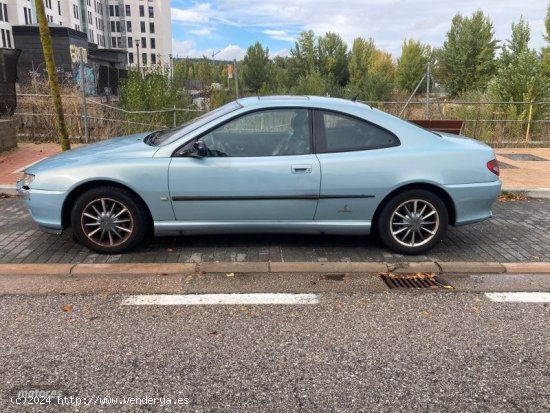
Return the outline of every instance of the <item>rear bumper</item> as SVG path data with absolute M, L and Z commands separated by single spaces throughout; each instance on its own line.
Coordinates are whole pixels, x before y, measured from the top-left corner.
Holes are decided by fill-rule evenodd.
M 18 193 L 25 206 L 29 212 L 32 218 L 40 227 L 45 232 L 58 235 L 62 233 L 62 226 L 61 213 L 65 195 L 65 191 L 49 191 L 34 189 L 29 189 L 23 188 L 21 181 L 17 181 L 16 188 Z
M 454 201 L 456 216 L 454 225 L 458 226 L 483 221 L 492 217 L 491 208 L 501 192 L 501 182 L 498 180 L 490 182 L 469 184 L 452 185 L 448 185 L 444 187 Z

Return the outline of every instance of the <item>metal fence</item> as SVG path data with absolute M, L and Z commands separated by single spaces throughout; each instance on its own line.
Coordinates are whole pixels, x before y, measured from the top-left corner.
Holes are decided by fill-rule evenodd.
M 550 102 L 509 102 L 487 101 L 461 101 L 441 99 L 432 99 L 428 102 L 424 99 L 409 102 L 405 101 L 381 101 L 363 102 L 389 113 L 407 119 L 439 119 L 460 120 L 464 122 L 463 134 L 486 142 L 496 146 L 516 146 L 520 145 L 535 146 L 550 146 Z
M 407 102 L 403 101 L 378 101 L 365 103 L 391 114 L 407 119 L 452 119 L 464 121 L 463 134 L 486 142 L 496 146 L 550 146 L 550 102 L 481 102 L 435 99 L 427 104 L 425 100 Z M 128 111 L 116 106 L 116 103 L 107 104 L 96 99 L 87 99 L 87 116 L 85 116 L 82 97 L 76 92 L 62 97 L 70 138 L 75 141 L 90 142 L 117 136 L 176 126 L 205 112 L 194 107 L 180 108 L 161 108 L 151 111 Z M 51 104 L 51 97 L 46 94 L 18 94 L 18 109 L 13 117 L 19 139 L 28 141 L 55 140 L 55 118 Z
M 85 142 L 92 142 L 106 139 L 110 137 L 174 127 L 204 112 L 194 108 L 164 108 L 152 111 L 129 111 L 111 104 L 104 103 L 97 99 L 87 98 L 85 107 L 81 97 L 78 93 L 66 95 L 61 95 L 66 123 L 70 139 L 74 141 Z M 24 141 L 51 141 L 56 140 L 56 120 L 51 103 L 51 96 L 44 94 L 18 94 L 18 108 L 13 117 L 16 128 L 18 139 Z

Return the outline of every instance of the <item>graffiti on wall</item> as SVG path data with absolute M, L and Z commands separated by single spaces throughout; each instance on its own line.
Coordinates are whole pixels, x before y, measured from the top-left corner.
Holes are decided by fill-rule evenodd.
M 87 95 L 96 95 L 96 78 L 94 68 L 84 64 L 83 73 L 84 71 L 84 85 L 85 91 Z M 73 77 L 75 84 L 81 87 L 82 83 L 80 65 L 73 65 Z
M 81 62 L 83 66 L 83 70 L 84 90 L 87 95 L 96 95 L 96 77 L 94 67 L 88 64 L 87 53 L 87 49 L 74 45 L 70 45 L 70 53 L 73 70 L 73 77 L 75 84 L 82 87 Z

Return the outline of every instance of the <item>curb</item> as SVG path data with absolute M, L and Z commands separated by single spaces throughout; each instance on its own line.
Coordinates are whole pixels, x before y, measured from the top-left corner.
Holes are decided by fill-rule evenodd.
M 362 262 L 217 262 L 193 263 L 144 263 L 122 264 L 0 264 L 0 276 L 35 275 L 52 275 L 67 276 L 90 275 L 123 275 L 156 274 L 162 275 L 175 274 L 210 273 L 335 273 L 377 273 L 381 272 L 410 273 L 422 272 L 467 274 L 472 273 L 506 273 L 510 274 L 529 273 L 545 273 L 550 274 L 550 262 L 521 262 L 509 263 L 487 262 L 438 262 L 426 261 L 424 262 L 374 263 Z
M 503 187 L 501 192 L 506 192 L 518 195 L 522 195 L 529 198 L 546 199 L 550 199 L 550 188 L 511 188 Z
M 18 196 L 15 185 L 1 185 L 0 183 L 0 193 L 3 193 L 9 195 L 13 195 Z

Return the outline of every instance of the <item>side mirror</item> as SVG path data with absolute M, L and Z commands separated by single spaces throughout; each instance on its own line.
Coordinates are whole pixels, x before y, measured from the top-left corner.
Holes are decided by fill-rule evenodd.
M 206 146 L 203 141 L 199 140 L 198 140 L 194 142 L 193 147 L 194 150 L 196 154 L 200 157 L 204 157 L 208 155 L 207 147 Z

